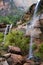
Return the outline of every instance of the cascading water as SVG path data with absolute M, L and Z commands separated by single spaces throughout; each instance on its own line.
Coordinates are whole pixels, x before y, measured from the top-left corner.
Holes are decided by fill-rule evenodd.
M 30 21 L 32 21 L 30 26 L 28 26 L 30 27 L 26 29 L 29 31 L 31 31 L 30 38 L 31 36 L 30 44 L 29 55 L 28 59 L 32 58 L 33 56 L 32 46 L 33 46 L 34 34 L 36 32 L 33 31 L 37 20 L 39 19 L 39 15 L 38 17 L 36 14 L 38 7 L 40 0 L 38 0 L 38 4 L 37 2 L 35 9 L 32 20 Z
M 9 25 L 7 25 L 5 31 L 4 35 L 5 34 L 6 36 L 7 32 Z
M 8 29 L 9 25 L 7 25 L 5 29 L 4 36 L 3 44 L 4 44 L 5 38 L 8 31 Z
M 9 33 L 10 32 L 13 25 L 11 24 L 9 29 Z
M 7 25 L 5 29 L 4 37 L 4 41 L 5 41 L 6 34 L 11 31 L 12 25 L 11 23 L 11 25 Z M 3 43 L 4 43 L 5 42 L 3 42 Z

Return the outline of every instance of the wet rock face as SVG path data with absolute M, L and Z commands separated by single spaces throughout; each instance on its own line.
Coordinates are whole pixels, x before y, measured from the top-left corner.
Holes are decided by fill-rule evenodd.
M 43 11 L 40 15 L 39 21 L 40 25 L 40 29 L 43 34 Z
M 38 20 L 40 21 L 40 25 L 41 25 L 40 29 L 42 32 L 43 34 L 43 19 Z
M 39 12 L 43 11 L 43 0 L 40 0 L 37 12 Z
M 33 56 L 32 58 L 28 59 L 26 59 L 26 63 L 25 61 L 24 65 L 40 65 L 41 63 L 41 59 L 38 57 Z
M 33 15 L 36 4 L 34 4 L 30 6 L 29 10 L 27 10 L 27 11 L 24 15 L 22 19 L 22 21 L 29 21 Z
M 36 4 L 33 4 L 29 9 L 30 14 L 33 14 L 34 12 L 34 11 Z
M 43 36 L 42 32 L 43 34 L 43 13 L 41 13 L 39 17 L 39 20 L 37 20 L 34 26 L 34 27 L 33 31 L 31 27 L 29 31 L 29 26 L 31 26 L 31 21 L 30 24 L 27 24 L 27 32 L 26 33 L 28 36 L 31 35 L 32 30 L 34 34 L 33 33 L 34 36 L 32 37 L 39 38 L 41 33 Z

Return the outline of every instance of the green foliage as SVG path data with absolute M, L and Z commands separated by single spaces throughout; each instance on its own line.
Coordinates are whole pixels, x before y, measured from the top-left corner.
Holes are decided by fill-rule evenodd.
M 35 54 L 36 57 L 40 57 L 40 53 L 38 52 L 36 53 Z
M 43 62 L 43 43 L 41 44 L 40 44 L 38 52 L 35 53 L 35 57 L 36 56 L 40 57 Z
M 21 48 L 22 52 L 26 54 L 27 50 L 28 52 L 29 44 L 28 46 L 29 42 L 29 38 L 24 37 L 24 35 L 22 31 L 13 31 L 7 35 L 5 41 L 4 48 L 7 48 L 9 45 L 16 46 Z
M 3 44 L 2 44 L 4 37 L 4 35 L 1 31 L 0 33 L 0 57 L 3 53 L 4 55 L 4 52 L 6 52 L 4 49 Z
M 2 17 L 4 16 L 0 16 L 0 23 L 10 24 L 10 21 L 8 17 L 6 16 Z
M 21 19 L 21 15 L 10 15 L 6 16 L 0 16 L 0 23 L 10 24 L 14 24 L 12 25 L 16 26 L 16 23 Z
M 17 21 L 19 21 L 21 17 L 18 15 L 12 16 L 14 15 L 8 15 L 9 20 L 10 20 L 13 25 L 16 25 Z
M 39 52 L 43 54 L 43 43 L 42 43 L 39 48 Z
M 0 44 L 3 40 L 3 36 L 4 37 L 3 33 L 0 32 Z
M 33 44 L 32 49 L 33 47 L 33 51 L 37 49 L 37 45 L 35 44 Z

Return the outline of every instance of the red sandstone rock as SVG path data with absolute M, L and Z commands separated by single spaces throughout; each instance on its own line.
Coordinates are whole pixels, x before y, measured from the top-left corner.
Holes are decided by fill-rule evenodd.
M 21 54 L 21 49 L 19 47 L 9 46 L 8 48 L 8 52 L 19 54 Z
M 11 55 L 11 53 L 9 53 L 2 55 L 6 58 L 9 58 Z
M 43 65 L 43 61 L 42 63 L 39 65 Z
M 7 60 L 8 64 L 11 65 L 23 65 L 24 57 L 20 55 L 15 54 L 11 54 L 11 55 Z
M 23 64 L 25 65 L 34 65 L 34 62 L 32 60 L 28 60 L 27 58 L 26 63 Z
M 24 63 L 24 65 L 32 65 L 29 63 Z
M 11 58 L 15 64 L 20 63 L 21 65 L 23 60 L 24 60 L 23 56 L 15 54 L 11 54 Z
M 0 23 L 0 28 L 5 28 L 7 26 L 3 23 Z
M 0 58 L 0 62 L 5 61 L 5 58 Z

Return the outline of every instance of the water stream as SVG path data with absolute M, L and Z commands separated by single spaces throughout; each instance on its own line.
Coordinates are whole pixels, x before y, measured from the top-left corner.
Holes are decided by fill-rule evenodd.
M 29 55 L 28 59 L 32 58 L 33 57 L 33 53 L 32 48 L 34 41 L 33 43 L 34 37 L 34 32 L 36 34 L 34 31 L 34 29 L 36 22 L 39 18 L 40 17 L 36 15 L 38 7 L 40 0 L 38 0 L 38 1 L 35 8 L 32 20 L 31 21 L 31 25 L 26 29 L 29 31 L 31 31 L 30 35 L 31 39 L 30 40 L 30 44 Z
M 9 29 L 9 33 L 11 30 L 13 25 L 11 24 Z
M 3 45 L 6 37 L 6 34 L 11 31 L 12 25 L 13 24 L 10 25 L 8 24 L 5 29 L 4 36 Z
M 4 39 L 2 43 L 3 44 L 4 44 L 5 38 L 8 31 L 8 29 L 9 25 L 7 25 L 5 29 L 4 35 Z

